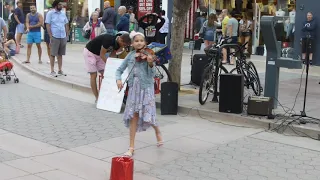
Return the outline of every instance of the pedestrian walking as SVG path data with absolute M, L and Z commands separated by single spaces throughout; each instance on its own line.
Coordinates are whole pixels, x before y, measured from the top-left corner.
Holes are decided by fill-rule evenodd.
M 16 10 L 12 9 L 10 15 L 9 13 L 8 21 L 9 31 L 11 34 L 12 32 L 15 37 L 15 35 L 17 23 L 14 17 L 14 13 L 15 11 Z
M 121 65 L 116 72 L 116 79 L 118 88 L 122 90 L 123 86 L 121 79 L 121 76 L 127 67 L 131 73 L 132 72 L 129 76 L 128 82 L 129 90 L 128 96 L 123 119 L 126 127 L 130 128 L 130 139 L 129 150 L 124 154 L 127 156 L 133 156 L 135 144 L 135 138 L 136 132 L 145 131 L 151 126 L 154 128 L 157 140 L 158 147 L 163 146 L 162 137 L 156 119 L 156 110 L 154 90 L 154 80 L 155 68 L 154 57 L 150 55 L 146 55 L 141 53 L 146 45 L 145 35 L 139 32 L 132 31 L 130 34 L 132 41 L 132 45 L 135 50 L 129 53 Z
M 42 64 L 42 59 L 41 61 L 42 56 L 41 39 L 41 28 L 43 25 L 43 16 L 39 13 L 37 11 L 36 5 L 34 4 L 33 3 L 30 7 L 30 13 L 27 14 L 26 21 L 26 26 L 27 30 L 25 31 L 28 33 L 27 36 L 27 60 L 23 63 L 30 63 L 30 59 L 32 47 L 33 44 L 35 43 L 37 47 L 38 52 L 39 64 Z
M 210 13 L 208 20 L 206 20 L 203 24 L 202 28 L 200 29 L 199 34 L 203 34 L 200 36 L 203 37 L 205 45 L 205 48 L 212 46 L 214 44 L 216 35 L 216 29 L 218 25 L 218 21 L 216 15 L 212 13 L 211 15 Z
M 17 32 L 16 37 L 17 43 L 20 47 L 17 48 L 23 48 L 23 44 L 22 46 L 21 41 L 23 35 L 25 32 L 25 16 L 23 10 L 23 6 L 22 2 L 19 1 L 15 4 L 17 4 L 17 8 L 15 9 L 14 16 L 15 20 L 17 23 L 16 30 L 16 34 Z
M 87 71 L 90 75 L 90 82 L 92 91 L 95 97 L 97 103 L 98 96 L 97 81 L 97 77 L 98 73 L 103 74 L 104 72 L 105 64 L 107 60 L 105 54 L 109 51 L 113 50 L 117 50 L 124 47 L 129 46 L 131 42 L 129 35 L 130 34 L 124 34 L 120 36 L 116 37 L 112 35 L 107 34 L 103 34 L 96 37 L 89 42 L 87 44 L 83 51 L 83 54 Z
M 114 9 L 110 6 L 110 2 L 109 1 L 105 1 L 104 4 L 104 9 L 105 7 L 102 18 L 102 22 L 103 22 L 106 29 L 106 33 L 112 35 L 114 35 L 115 24 L 116 20 L 116 13 Z
M 62 56 L 66 54 L 66 49 L 67 39 L 69 32 L 68 20 L 66 14 L 63 12 L 61 12 L 62 8 L 62 4 L 60 0 L 55 0 L 52 4 L 53 10 L 48 12 L 47 16 L 46 17 L 46 28 L 47 28 L 50 39 L 50 58 L 51 74 L 52 76 L 56 76 L 56 72 L 54 70 L 54 60 L 57 55 L 58 63 L 58 75 L 64 75 L 63 71 L 62 70 Z
M 120 15 L 120 19 L 116 27 L 118 32 L 123 31 L 129 32 L 129 28 L 130 20 L 129 22 L 130 16 L 130 15 L 126 13 L 127 10 L 125 6 L 120 6 L 118 9 L 118 14 Z
M 89 32 L 91 33 L 89 39 L 90 40 L 91 40 L 100 35 L 106 32 L 104 25 L 100 19 L 98 19 L 99 17 L 99 13 L 95 11 L 96 12 L 93 12 L 90 18 L 90 19 L 83 28 L 83 32 L 91 31 Z
M 134 11 L 134 9 L 131 5 L 128 9 L 128 13 L 130 17 L 129 22 L 130 20 L 129 31 L 129 32 L 134 31 L 138 31 L 139 27 L 138 28 L 138 23 L 135 17 L 135 15 L 133 11 Z
M 165 43 L 165 38 L 166 38 L 169 32 L 169 22 L 170 22 L 166 15 L 166 14 L 165 10 L 162 10 L 161 13 L 162 18 L 166 19 L 165 20 L 165 22 L 159 31 L 159 41 L 161 44 L 165 44 L 166 42 Z

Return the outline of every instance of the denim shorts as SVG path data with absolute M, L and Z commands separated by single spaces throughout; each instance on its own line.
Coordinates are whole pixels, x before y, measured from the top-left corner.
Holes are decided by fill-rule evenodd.
M 37 44 L 41 43 L 41 32 L 28 32 L 27 37 L 27 44 L 31 44 L 35 43 Z
M 24 26 L 25 28 L 24 24 L 21 23 L 17 25 L 16 29 L 17 33 L 23 34 L 25 31 Z

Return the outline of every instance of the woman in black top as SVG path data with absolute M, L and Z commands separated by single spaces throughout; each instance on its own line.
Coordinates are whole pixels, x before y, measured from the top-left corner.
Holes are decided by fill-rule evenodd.
M 138 22 L 140 27 L 144 30 L 144 34 L 147 42 L 147 44 L 149 44 L 153 42 L 157 42 L 157 36 L 159 32 L 159 31 L 165 22 L 165 19 L 155 13 L 152 14 L 148 13 L 147 14 L 141 17 Z M 144 22 L 144 19 L 147 18 L 147 22 Z M 162 20 L 158 23 L 158 19 Z

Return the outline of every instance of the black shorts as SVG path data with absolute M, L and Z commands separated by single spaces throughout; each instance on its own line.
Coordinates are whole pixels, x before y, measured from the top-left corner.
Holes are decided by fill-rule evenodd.
M 238 37 L 236 36 L 232 36 L 231 38 L 231 42 L 229 39 L 230 43 L 229 41 L 228 44 L 238 44 Z
M 241 36 L 246 37 L 250 37 L 252 33 L 250 32 L 252 31 L 247 31 L 249 32 L 241 32 Z
M 309 40 L 309 45 L 307 45 L 307 39 L 305 38 L 303 38 L 301 43 L 302 53 L 306 53 L 307 51 L 308 46 L 309 48 L 309 53 L 313 53 L 314 45 L 314 40 L 312 39 Z

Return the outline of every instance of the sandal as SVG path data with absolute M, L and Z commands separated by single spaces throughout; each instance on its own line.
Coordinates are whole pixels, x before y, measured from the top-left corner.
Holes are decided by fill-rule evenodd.
M 157 141 L 157 147 L 159 147 L 163 146 L 164 143 L 163 142 L 162 138 L 161 133 L 156 133 Z
M 26 64 L 30 63 L 30 61 L 25 61 L 22 63 Z
M 133 156 L 134 152 L 134 148 L 133 147 L 129 147 L 128 151 L 125 153 L 124 152 L 124 156 L 131 157 Z

